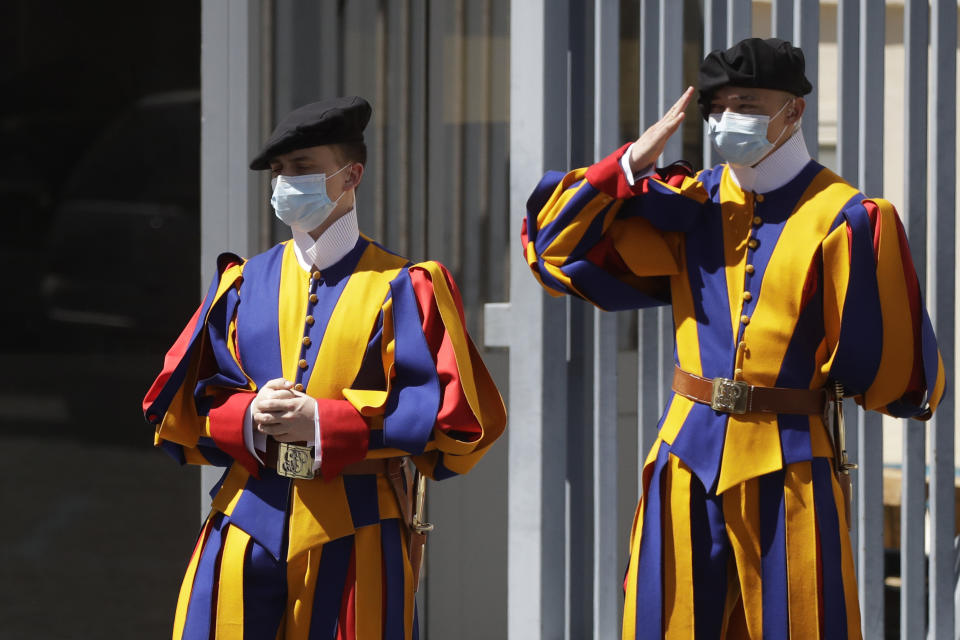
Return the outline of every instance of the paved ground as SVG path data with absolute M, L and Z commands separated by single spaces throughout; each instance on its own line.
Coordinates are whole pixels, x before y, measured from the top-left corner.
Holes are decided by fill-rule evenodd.
M 79 353 L 70 355 L 14 354 L 0 350 L 0 434 L 3 464 L 0 481 L 0 638 L 6 640 L 35 639 L 168 638 L 179 583 L 199 524 L 199 471 L 180 467 L 152 446 L 152 433 L 139 415 L 139 402 L 161 357 Z

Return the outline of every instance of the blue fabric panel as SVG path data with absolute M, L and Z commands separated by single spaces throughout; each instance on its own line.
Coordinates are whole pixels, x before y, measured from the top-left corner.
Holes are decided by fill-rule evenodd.
M 309 636 L 310 640 L 334 640 L 336 636 L 339 616 L 343 595 L 347 587 L 346 580 L 354 547 L 354 536 L 350 535 L 329 542 L 322 547 L 315 589 Z
M 286 559 L 276 559 L 263 547 L 252 539 L 248 547 L 243 576 L 244 638 L 275 638 L 286 610 L 287 593 Z
M 434 480 L 443 480 L 458 475 L 457 473 L 449 469 L 444 465 L 443 460 L 444 455 L 441 451 L 434 469 Z
M 226 526 L 222 514 L 215 514 L 213 518 L 212 526 L 202 550 L 192 587 L 182 636 L 182 640 L 209 640 L 213 623 L 213 599 L 218 577 L 218 562 L 222 546 L 222 533 Z
M 394 447 L 413 454 L 422 453 L 432 433 L 440 403 L 440 387 L 435 365 L 422 329 L 418 304 L 408 270 L 403 270 L 390 284 L 393 306 L 395 346 L 395 379 L 385 408 L 384 429 L 384 442 L 389 447 Z
M 229 467 L 233 462 L 233 458 L 228 454 L 217 448 L 213 440 L 205 436 L 201 436 L 198 441 L 196 448 L 212 466 Z
M 723 244 L 719 239 L 723 237 L 722 214 L 717 206 L 710 204 L 703 208 L 711 214 L 704 216 L 700 225 L 686 236 L 686 265 L 693 305 L 698 328 L 700 359 L 704 377 L 732 376 L 734 340 L 729 322 L 711 322 L 711 318 L 730 318 L 730 306 L 725 269 L 726 261 Z
M 814 499 L 820 539 L 820 550 L 822 573 L 823 634 L 825 638 L 837 638 L 844 639 L 848 637 L 845 598 L 842 573 L 841 536 L 849 535 L 846 529 L 842 529 L 832 487 L 832 461 L 827 458 L 816 458 L 811 462 Z
M 167 454 L 180 464 L 182 465 L 186 464 L 186 460 L 183 446 L 174 442 L 163 440 L 160 444 L 160 448 Z
M 671 448 L 672 452 L 690 467 L 704 486 L 711 491 L 715 488 L 721 462 L 726 430 L 729 415 L 714 411 L 709 405 L 694 403 Z
M 729 557 L 729 549 L 722 509 L 722 498 L 712 494 L 707 494 L 702 484 L 694 476 L 690 485 L 690 498 L 691 552 L 693 564 L 694 608 L 696 638 L 704 640 L 719 640 L 722 626 L 727 587 L 727 565 Z
M 404 620 L 404 570 L 403 543 L 397 519 L 389 519 L 381 522 L 381 535 L 382 555 L 384 567 L 384 588 L 386 603 L 383 617 L 384 625 L 384 640 L 405 640 Z
M 789 638 L 789 616 L 786 548 L 786 531 L 784 489 L 785 472 L 779 471 L 758 477 L 759 501 L 758 509 L 759 515 L 761 566 L 763 638 Z
M 852 395 L 863 394 L 874 380 L 881 358 L 883 329 L 878 285 L 876 277 L 872 227 L 867 212 L 861 204 L 845 210 L 846 221 L 852 230 L 850 274 L 846 297 L 844 302 L 839 341 L 831 371 L 831 377 L 842 382 L 847 392 Z
M 343 480 L 347 499 L 350 507 L 352 520 L 355 528 L 371 525 L 380 521 L 377 485 L 377 475 L 344 475 Z
M 279 476 L 273 469 L 263 468 L 259 479 L 251 476 L 248 480 L 240 497 L 230 515 L 230 520 L 255 539 L 270 552 L 273 557 L 279 559 L 285 542 L 287 522 L 287 510 L 291 480 Z
M 243 275 L 244 279 L 240 294 L 241 301 L 237 313 L 237 331 L 238 349 L 246 372 L 259 388 L 270 380 L 282 376 L 282 358 L 280 350 L 278 315 L 279 293 L 284 248 L 282 243 L 248 260 L 244 267 Z
M 654 307 L 670 303 L 668 283 L 666 278 L 653 277 L 643 278 L 651 284 L 650 293 L 639 290 L 615 277 L 600 267 L 584 259 L 569 264 L 562 269 L 583 297 L 606 311 L 616 311 Z M 557 287 L 566 290 L 565 286 L 554 280 Z M 662 288 L 662 294 L 658 291 L 654 293 L 658 288 Z M 545 275 L 541 270 L 541 276 Z
M 642 527 L 637 573 L 636 598 L 636 620 L 635 639 L 640 640 L 661 640 L 663 632 L 663 594 L 662 577 L 663 573 L 662 542 L 662 477 L 668 462 L 669 448 L 664 442 L 660 447 L 654 467 L 648 491 L 645 495 L 646 502 Z

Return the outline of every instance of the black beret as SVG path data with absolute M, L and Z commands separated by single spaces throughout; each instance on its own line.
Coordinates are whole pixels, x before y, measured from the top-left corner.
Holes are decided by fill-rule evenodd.
M 250 163 L 250 168 L 254 170 L 268 169 L 270 160 L 279 155 L 307 147 L 343 143 L 363 142 L 363 131 L 371 116 L 372 108 L 365 99 L 355 96 L 348 96 L 329 99 L 304 105 L 291 112 L 281 120 L 259 153 Z
M 719 88 L 727 85 L 769 89 L 785 91 L 798 96 L 806 95 L 812 91 L 812 86 L 805 76 L 805 60 L 802 50 L 789 42 L 774 38 L 767 39 L 749 38 L 739 42 L 727 50 L 714 50 L 707 55 L 700 66 L 698 103 L 704 120 L 708 119 L 713 93 Z

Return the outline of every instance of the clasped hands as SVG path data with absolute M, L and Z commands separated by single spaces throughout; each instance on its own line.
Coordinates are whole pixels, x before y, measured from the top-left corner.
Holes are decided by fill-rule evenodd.
M 281 442 L 312 441 L 315 436 L 315 416 L 317 408 L 315 399 L 293 388 L 293 383 L 282 378 L 271 380 L 261 387 L 251 406 L 251 412 L 254 425 L 257 430 Z

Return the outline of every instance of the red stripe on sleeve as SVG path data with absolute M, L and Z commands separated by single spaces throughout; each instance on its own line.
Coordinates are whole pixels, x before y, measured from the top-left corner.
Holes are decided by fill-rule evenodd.
M 173 372 L 183 358 L 199 319 L 200 312 L 203 307 L 202 303 L 197 309 L 175 342 L 168 351 L 165 356 L 162 370 L 143 399 L 142 408 L 145 413 L 156 399 L 161 391 L 169 380 Z M 159 421 L 159 416 L 152 416 L 148 415 L 147 419 L 151 422 Z
M 482 429 L 470 408 L 463 390 L 452 342 L 443 323 L 434 297 L 432 281 L 425 270 L 415 268 L 410 271 L 411 280 L 421 313 L 423 331 L 429 348 L 434 357 L 441 390 L 441 403 L 438 411 L 436 427 L 443 432 L 467 441 L 477 440 L 482 434 Z M 460 294 L 448 271 L 440 265 L 458 311 L 460 322 L 464 325 L 464 318 Z
M 363 460 L 366 456 L 369 447 L 370 429 L 366 421 L 348 401 L 344 400 L 321 398 L 316 400 L 320 426 L 321 448 L 321 473 L 326 480 L 330 480 L 337 476 L 347 465 Z
M 633 186 L 629 185 L 620 162 L 621 158 L 631 143 L 627 143 L 614 152 L 590 167 L 587 171 L 585 176 L 588 182 L 596 189 L 610 196 L 617 198 L 627 198 L 637 195 L 641 192 L 643 181 L 639 181 Z
M 213 404 L 209 412 L 210 434 L 219 449 L 231 456 L 253 475 L 258 476 L 258 464 L 256 460 L 246 447 L 243 432 L 245 414 L 249 405 L 257 395 L 252 392 L 219 393 L 214 397 Z

